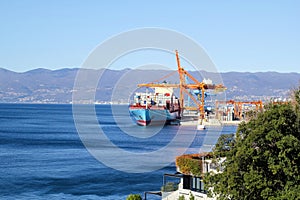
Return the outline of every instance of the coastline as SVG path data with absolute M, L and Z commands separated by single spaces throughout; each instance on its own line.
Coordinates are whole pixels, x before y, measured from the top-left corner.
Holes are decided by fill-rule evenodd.
M 218 121 L 218 123 L 214 123 L 206 122 L 203 124 L 208 127 L 219 126 L 237 126 L 244 121 Z M 185 126 L 196 126 L 198 125 L 198 121 L 196 120 L 191 120 L 189 121 L 182 121 L 181 120 L 180 125 Z

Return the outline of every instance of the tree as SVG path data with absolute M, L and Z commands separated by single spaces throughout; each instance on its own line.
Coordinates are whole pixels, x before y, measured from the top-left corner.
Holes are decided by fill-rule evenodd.
M 224 134 L 219 137 L 214 149 L 214 153 L 213 151 L 215 157 L 223 157 L 227 155 L 232 147 L 233 147 L 234 143 L 234 134 Z
M 213 188 L 213 193 L 220 199 L 229 199 L 233 200 L 250 199 L 268 199 L 272 200 L 293 199 L 300 199 L 300 127 L 299 123 L 300 87 L 294 91 L 295 102 L 282 105 L 275 105 L 269 104 L 263 113 L 259 113 L 257 117 L 252 119 L 247 123 L 243 123 L 239 125 L 234 142 L 230 143 L 230 148 L 226 155 L 225 167 L 223 173 L 217 174 L 209 174 L 205 177 L 206 189 Z M 214 155 L 220 155 L 220 148 L 215 148 Z

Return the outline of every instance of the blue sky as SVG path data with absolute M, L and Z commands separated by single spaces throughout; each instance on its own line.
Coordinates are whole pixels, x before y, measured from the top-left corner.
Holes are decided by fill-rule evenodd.
M 221 72 L 236 71 L 245 71 L 254 72 L 261 71 L 300 72 L 300 58 L 300 1 L 188 1 L 121 1 L 113 0 L 109 1 L 53 0 L 49 1 L 31 0 L 0 0 L 0 22 L 1 26 L 0 49 L 0 67 L 15 71 L 22 72 L 36 68 L 58 69 L 69 67 L 79 67 L 96 46 L 108 38 L 121 32 L 144 27 L 157 27 L 175 30 L 192 38 L 203 47 Z M 123 63 L 125 67 L 130 67 L 130 63 Z

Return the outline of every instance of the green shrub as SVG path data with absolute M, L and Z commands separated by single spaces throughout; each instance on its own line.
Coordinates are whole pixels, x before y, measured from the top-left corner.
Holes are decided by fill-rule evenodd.
M 125 199 L 128 200 L 142 200 L 142 198 L 140 194 L 132 194 L 128 195 L 129 196 Z
M 180 195 L 178 200 L 185 200 L 184 195 L 181 195 L 181 197 Z
M 191 175 L 191 174 L 195 176 L 201 176 L 202 172 L 202 162 L 200 158 L 194 155 L 183 155 L 176 158 L 176 164 L 179 168 L 182 173 L 186 174 Z
M 195 199 L 194 195 L 190 192 L 190 195 L 189 200 L 195 200 Z

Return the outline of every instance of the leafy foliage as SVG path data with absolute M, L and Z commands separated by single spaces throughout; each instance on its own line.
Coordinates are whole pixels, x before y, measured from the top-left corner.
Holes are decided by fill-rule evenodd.
M 253 118 L 255 118 L 258 114 L 259 112 L 256 110 L 250 110 L 246 112 L 245 115 L 245 120 L 248 121 Z
M 195 200 L 195 199 L 194 195 L 190 192 L 189 200 Z
M 178 200 L 185 200 L 184 195 L 181 195 L 181 197 L 180 195 Z
M 225 157 L 232 147 L 233 147 L 234 143 L 234 134 L 224 134 L 220 136 L 215 146 L 214 151 L 214 156 L 217 157 Z
M 269 199 L 273 200 L 286 199 L 300 199 L 300 135 L 299 118 L 300 88 L 294 92 L 298 99 L 294 104 L 276 105 L 269 105 L 263 113 L 259 113 L 257 117 L 252 119 L 247 123 L 240 123 L 234 143 L 230 143 L 231 147 L 226 154 L 227 159 L 225 163 L 225 168 L 223 173 L 217 174 L 209 174 L 205 177 L 206 189 L 213 188 L 213 192 L 218 196 L 218 199 L 229 199 L 233 200 L 248 199 Z M 220 154 L 223 145 L 215 149 L 216 154 Z
M 179 167 L 180 171 L 184 174 L 192 175 L 197 176 L 201 176 L 202 174 L 202 162 L 199 157 L 199 154 L 191 154 L 187 155 L 183 155 L 176 158 L 176 166 Z
M 125 199 L 128 200 L 142 200 L 142 198 L 140 194 L 132 194 L 128 195 L 129 196 Z

